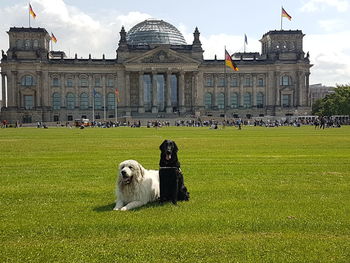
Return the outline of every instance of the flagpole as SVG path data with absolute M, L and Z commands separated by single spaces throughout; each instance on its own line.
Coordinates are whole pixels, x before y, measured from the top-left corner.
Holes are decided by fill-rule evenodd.
M 95 108 L 94 110 L 95 104 L 95 90 L 93 90 L 93 99 L 92 110 L 93 120 L 93 124 L 94 126 L 95 118 Z
M 281 6 L 281 16 L 280 14 L 281 18 L 281 32 L 282 30 L 282 22 L 283 21 L 282 17 L 283 19 L 282 14 L 283 6 Z
M 103 87 L 104 95 L 103 94 L 104 98 L 104 121 L 106 121 L 106 87 Z
M 118 99 L 116 95 L 116 99 L 115 103 L 116 101 L 115 108 L 115 116 L 116 126 L 118 121 L 117 113 L 117 109 L 118 103 L 117 99 Z
M 246 53 L 246 45 L 245 36 L 244 39 L 244 53 Z
M 224 110 L 224 120 L 226 123 L 226 107 L 228 98 L 227 97 L 228 94 L 227 89 L 228 89 L 227 84 L 227 78 L 226 63 L 225 64 L 226 60 L 226 46 L 224 46 L 225 53 L 224 54 L 224 76 L 225 86 L 224 91 L 225 89 Z
M 29 29 L 31 27 L 30 20 L 30 14 L 31 16 L 30 11 L 30 1 L 28 4 L 28 17 L 29 25 Z

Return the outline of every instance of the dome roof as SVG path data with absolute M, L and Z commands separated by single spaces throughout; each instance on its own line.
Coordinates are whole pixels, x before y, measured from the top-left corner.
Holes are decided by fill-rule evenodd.
M 130 45 L 137 45 L 158 44 L 184 45 L 188 45 L 187 44 L 181 32 L 177 28 L 170 24 L 162 20 L 149 19 L 142 22 L 136 25 L 130 29 L 126 36 L 127 43 Z

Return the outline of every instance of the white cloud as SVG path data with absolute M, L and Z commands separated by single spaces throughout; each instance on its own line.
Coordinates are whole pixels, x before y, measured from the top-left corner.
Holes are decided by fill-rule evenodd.
M 345 26 L 345 25 L 342 20 L 338 19 L 327 19 L 329 20 L 324 20 L 318 21 L 319 24 L 322 29 L 328 32 L 334 31 L 338 31 L 343 29 Z
M 301 7 L 301 11 L 306 12 L 314 12 L 327 10 L 328 7 L 332 7 L 336 8 L 338 12 L 346 12 L 349 8 L 349 2 L 346 0 L 310 0 L 306 2 L 305 2 L 303 6 Z
M 310 51 L 310 55 L 311 63 L 315 65 L 311 68 L 310 83 L 322 83 L 327 85 L 344 84 L 350 84 L 350 63 L 349 65 L 350 57 L 348 44 L 350 40 L 350 31 L 344 31 L 344 32 L 336 34 L 308 35 L 304 38 L 304 50 Z

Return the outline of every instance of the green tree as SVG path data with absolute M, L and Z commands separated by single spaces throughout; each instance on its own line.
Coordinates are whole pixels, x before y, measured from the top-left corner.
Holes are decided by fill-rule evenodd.
M 342 115 L 350 115 L 350 85 L 337 85 L 337 88 L 334 90 L 335 92 L 326 96 L 325 98 L 317 100 L 313 105 L 312 108 L 312 114 L 321 116 Z

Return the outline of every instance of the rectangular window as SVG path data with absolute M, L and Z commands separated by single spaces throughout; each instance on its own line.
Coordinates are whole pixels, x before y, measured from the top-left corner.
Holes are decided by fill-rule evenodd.
M 263 78 L 259 78 L 258 81 L 258 85 L 259 87 L 263 87 L 264 85 L 264 79 Z
M 31 95 L 25 95 L 24 98 L 24 106 L 26 110 L 33 109 L 34 105 L 34 103 L 33 96 Z
M 101 85 L 101 79 L 99 78 L 95 78 L 95 85 L 96 87 L 100 87 Z
M 225 85 L 225 78 L 224 77 L 220 77 L 218 81 L 218 86 L 220 87 L 224 87 Z
M 207 77 L 206 79 L 206 83 L 205 83 L 207 87 L 212 87 L 213 85 L 213 79 L 211 77 Z
M 56 87 L 59 86 L 59 79 L 57 78 L 53 78 L 52 83 L 52 85 Z
M 282 103 L 283 107 L 290 107 L 291 105 L 291 95 L 289 94 L 283 94 L 282 97 Z
M 72 78 L 68 78 L 67 81 L 67 87 L 73 87 L 73 79 Z
M 245 79 L 244 86 L 250 87 L 251 86 L 252 86 L 251 78 L 250 77 L 246 77 Z
M 113 87 L 114 86 L 114 82 L 113 78 L 108 78 L 107 82 L 107 86 L 109 87 Z
M 231 82 L 231 86 L 234 87 L 238 87 L 238 79 L 237 78 L 233 78 Z

